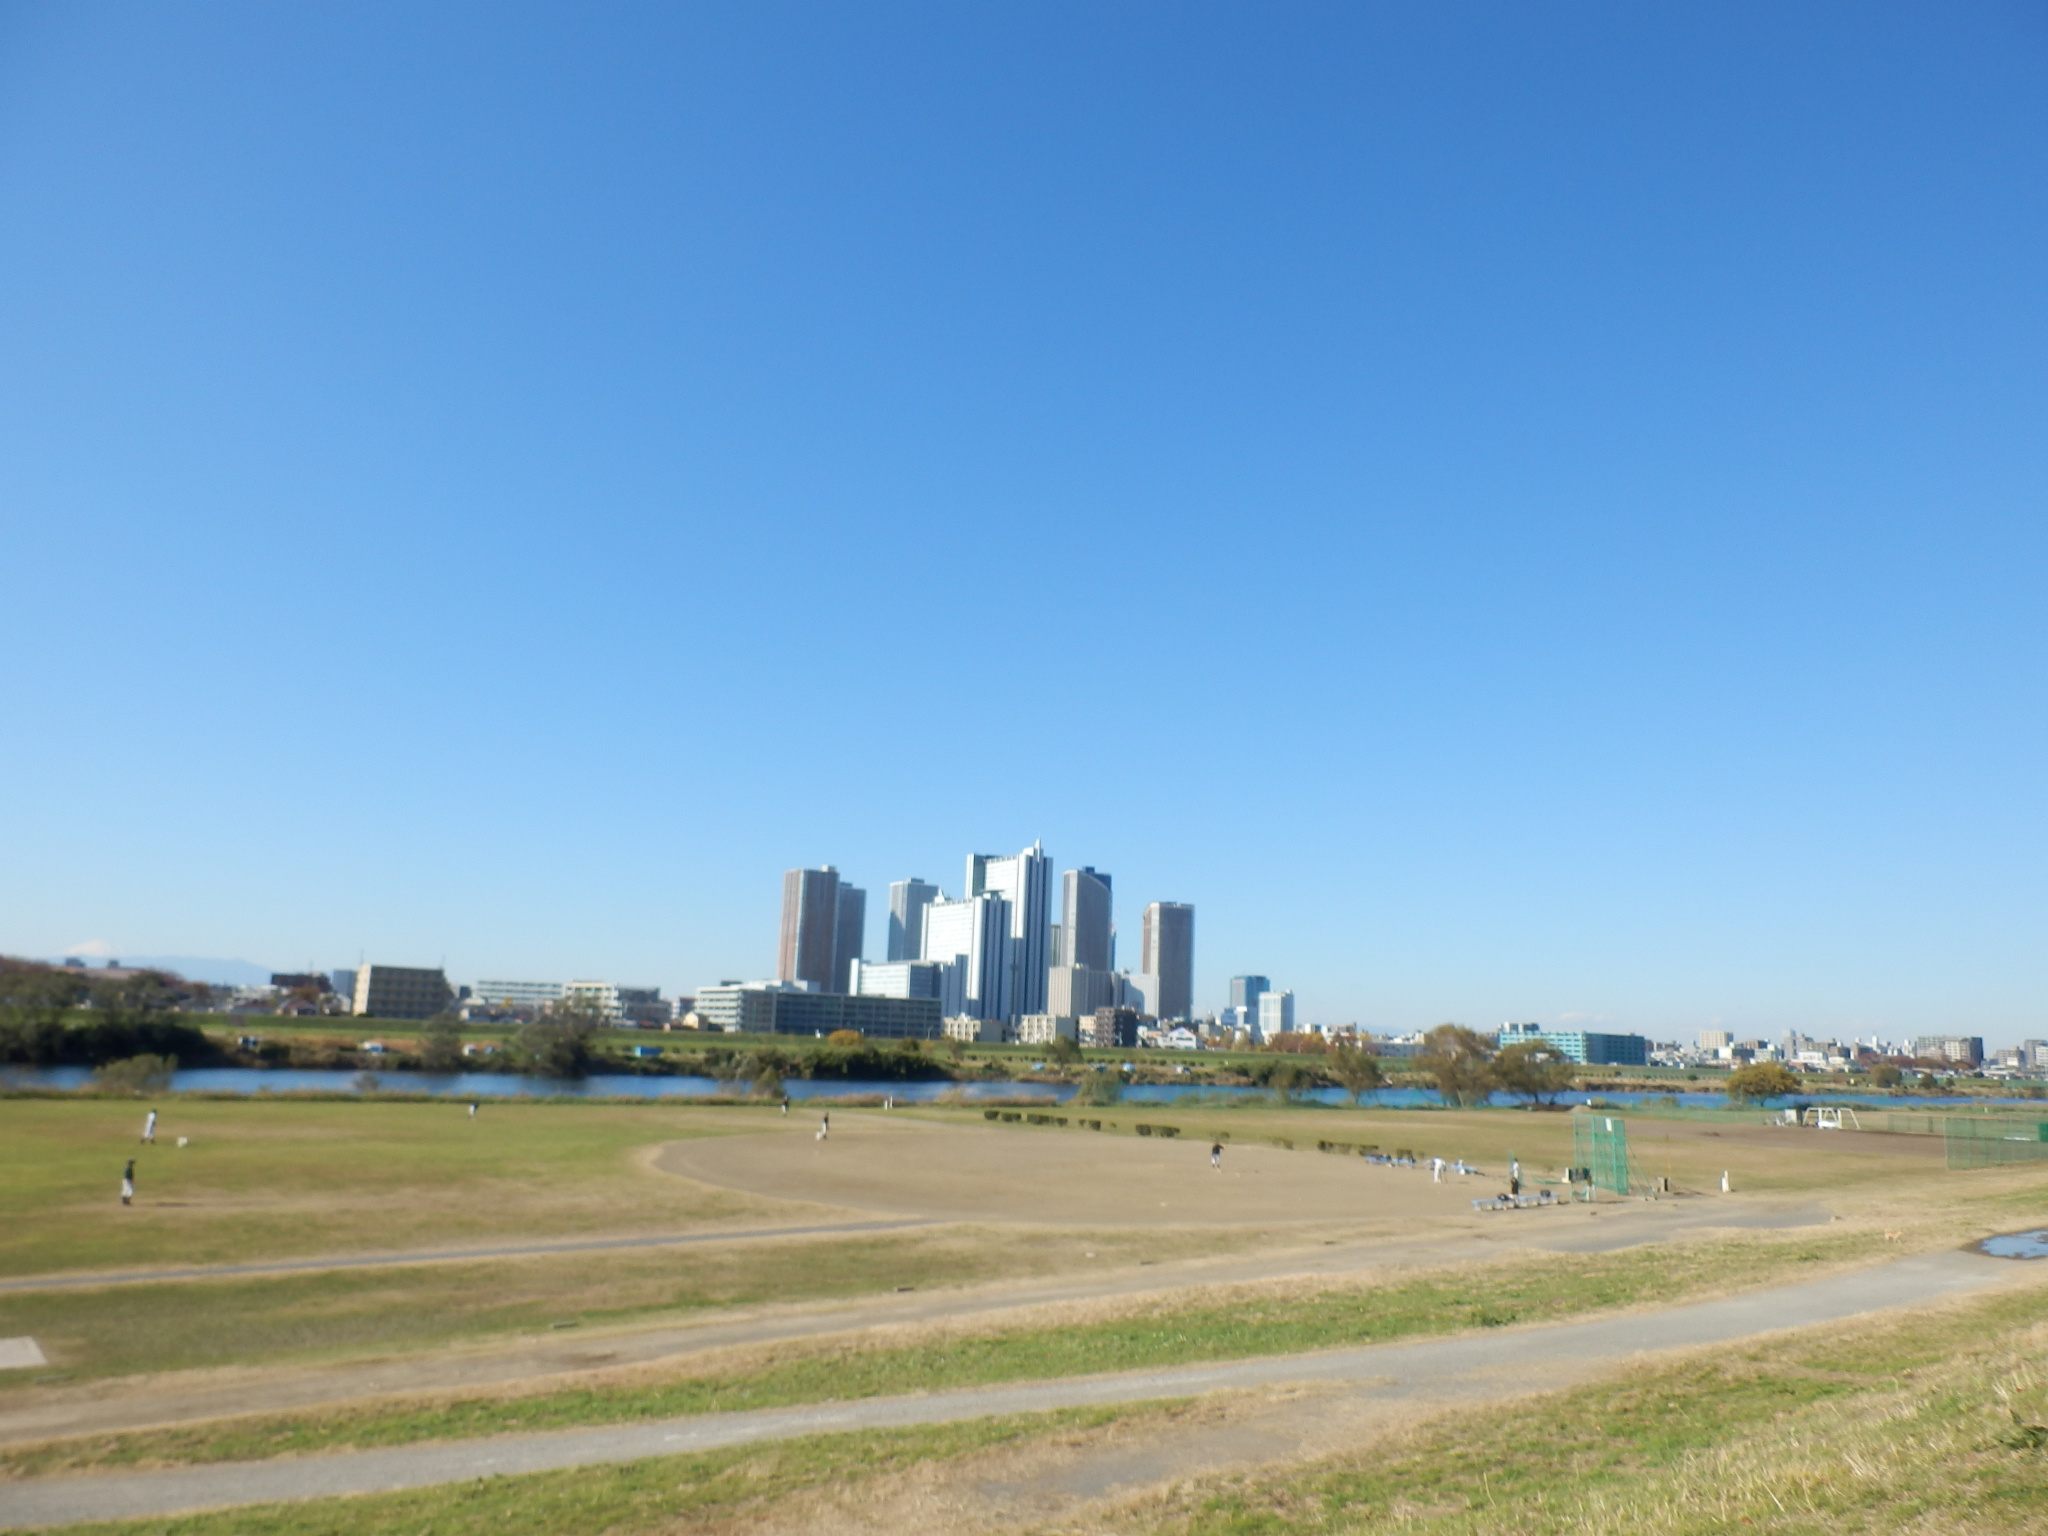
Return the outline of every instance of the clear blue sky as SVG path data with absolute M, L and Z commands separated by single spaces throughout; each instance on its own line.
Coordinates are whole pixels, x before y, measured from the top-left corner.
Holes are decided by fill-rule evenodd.
M 1146 900 L 1195 902 L 1201 1004 L 1247 969 L 1296 989 L 1304 1016 L 1386 1028 L 1580 1017 L 1666 1036 L 1703 1027 L 2048 1035 L 2048 604 L 2048 10 L 2021 3 L 1897 6 L 1893 5 L 6 6 L 0 13 L 0 637 L 10 727 L 0 763 L 0 951 L 240 956 L 273 965 L 443 962 L 452 973 L 697 983 L 771 968 L 781 870 L 829 861 L 874 892 L 911 873 L 957 888 L 962 855 L 1027 845 L 1113 871 L 1127 959 Z

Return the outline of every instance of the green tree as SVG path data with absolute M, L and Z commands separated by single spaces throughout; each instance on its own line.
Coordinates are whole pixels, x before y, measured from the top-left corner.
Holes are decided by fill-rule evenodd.
M 1425 1039 L 1425 1051 L 1418 1056 L 1417 1065 L 1431 1076 L 1444 1102 L 1466 1108 L 1484 1101 L 1495 1085 L 1491 1064 L 1493 1051 L 1484 1038 L 1467 1027 L 1446 1023 L 1432 1030 Z
M 1337 1083 L 1348 1091 L 1353 1105 L 1358 1102 L 1362 1094 L 1379 1089 L 1386 1084 L 1386 1075 L 1379 1059 L 1356 1045 L 1342 1044 L 1330 1051 L 1324 1060 L 1324 1068 Z
M 1265 1063 L 1257 1074 L 1280 1101 L 1289 1103 L 1312 1075 L 1311 1070 L 1291 1055 L 1282 1055 Z
M 1902 1078 L 1901 1070 L 1895 1063 L 1881 1062 L 1874 1065 L 1870 1070 L 1869 1077 L 1872 1085 L 1882 1089 L 1890 1089 L 1898 1086 Z
M 105 1064 L 93 1073 L 93 1083 L 101 1092 L 136 1096 L 160 1093 L 168 1087 L 178 1064 L 176 1058 L 145 1054 Z
M 1121 1098 L 1122 1086 L 1119 1075 L 1106 1072 L 1099 1072 L 1087 1075 L 1080 1085 L 1073 1101 L 1075 1105 L 1095 1107 L 1112 1105 Z
M 9 962 L 0 969 L 0 1060 L 49 1065 L 61 1059 L 66 1016 L 83 1001 L 87 991 L 84 980 L 64 969 Z
M 1799 1078 L 1783 1065 L 1772 1062 L 1756 1062 L 1730 1072 L 1724 1091 L 1730 1099 L 1739 1102 L 1752 1102 L 1795 1094 L 1799 1089 Z
M 178 991 L 164 974 L 155 972 L 142 972 L 118 981 L 102 983 L 90 989 L 91 1006 L 99 1020 L 117 1029 L 141 1031 L 169 1022 L 176 1010 Z
M 423 1024 L 419 1038 L 421 1069 L 427 1073 L 446 1074 L 458 1072 L 463 1065 L 461 1020 L 453 1014 L 445 1011 L 431 1017 Z
M 1554 1103 L 1557 1095 L 1571 1088 L 1577 1065 L 1560 1050 L 1542 1040 L 1517 1042 L 1501 1049 L 1492 1062 L 1492 1071 L 1500 1086 L 1508 1092 L 1525 1096 L 1532 1102 Z
M 1048 1056 L 1056 1064 L 1062 1067 L 1069 1067 L 1080 1063 L 1083 1059 L 1083 1051 L 1077 1040 L 1064 1035 L 1056 1035 L 1048 1050 Z
M 575 1080 L 587 1075 L 593 1054 L 593 1042 L 607 1023 L 600 1007 L 591 1001 L 577 999 L 560 1002 L 519 1031 L 514 1041 L 515 1056 L 524 1069 L 538 1076 Z

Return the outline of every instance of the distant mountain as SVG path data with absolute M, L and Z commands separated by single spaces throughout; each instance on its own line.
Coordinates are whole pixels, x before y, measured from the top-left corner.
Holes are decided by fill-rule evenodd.
M 269 982 L 272 969 L 243 960 L 171 955 L 159 956 L 122 954 L 117 957 L 87 957 L 87 970 L 103 968 L 111 958 L 123 967 L 168 970 L 188 979 L 218 985 L 263 985 Z M 62 964 L 62 957 L 55 957 L 49 963 Z

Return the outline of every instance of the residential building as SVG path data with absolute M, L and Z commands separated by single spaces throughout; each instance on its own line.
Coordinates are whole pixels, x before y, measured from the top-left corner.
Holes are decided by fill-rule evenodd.
M 564 993 L 564 985 L 558 982 L 488 979 L 475 982 L 470 990 L 470 1010 L 480 1009 L 487 1013 L 537 1014 L 560 999 Z
M 1697 1036 L 1697 1046 L 1702 1052 L 1719 1053 L 1729 1050 L 1733 1044 L 1732 1032 L 1725 1030 L 1700 1030 Z
M 1080 1021 L 1083 1045 L 1103 1049 L 1128 1049 L 1137 1046 L 1140 1015 L 1130 1008 L 1104 1008 L 1096 1011 L 1092 1018 Z
M 820 992 L 845 992 L 853 959 L 860 957 L 864 945 L 865 891 L 842 881 L 833 866 L 818 869 L 795 869 L 785 873 L 777 974 L 779 980 L 807 982 Z
M 1024 1013 L 1045 1012 L 1045 996 L 1050 959 L 1051 862 L 1037 842 L 1016 856 L 969 854 L 966 863 L 966 899 L 990 895 L 1002 897 L 1010 906 L 1009 968 L 1003 1017 L 1013 1021 Z
M 441 969 L 366 965 L 356 972 L 351 1013 L 356 1016 L 390 1019 L 425 1019 L 450 1007 L 455 997 Z
M 1158 978 L 1157 994 L 1149 996 L 1155 1016 L 1161 1019 L 1185 1019 L 1193 1014 L 1194 906 L 1170 902 L 1154 902 L 1145 909 L 1141 942 L 1141 974 Z
M 341 998 L 352 1002 L 355 990 L 357 970 L 353 968 L 332 970 L 329 974 L 332 992 Z
M 860 996 L 821 992 L 801 983 L 778 982 L 728 983 L 699 989 L 694 1011 L 704 1027 L 753 1033 L 820 1036 L 849 1028 L 869 1038 L 940 1038 L 942 1017 L 937 999 Z
M 1012 1044 L 1016 1037 L 1015 1031 L 1005 1021 L 977 1019 L 970 1016 L 946 1017 L 942 1026 L 944 1037 L 949 1040 L 955 1040 L 968 1044 Z
M 886 959 L 891 962 L 922 959 L 923 915 L 925 907 L 935 900 L 944 899 L 940 888 L 917 877 L 906 880 L 893 882 L 890 887 Z
M 618 988 L 606 981 L 570 981 L 564 988 L 562 1001 L 568 1006 L 591 1010 L 610 1024 L 617 1024 L 622 1016 L 621 1006 Z
M 984 894 L 958 900 L 933 900 L 924 908 L 923 958 L 943 966 L 941 997 L 945 1017 L 963 1016 L 1008 1021 L 1014 1016 L 1010 995 L 1012 915 L 1009 902 L 1000 895 Z
M 1649 1064 L 1649 1041 L 1641 1035 L 1554 1029 L 1537 1023 L 1510 1023 L 1503 1026 L 1498 1040 L 1502 1046 L 1531 1041 L 1541 1041 L 1575 1062 L 1584 1065 L 1645 1066 Z
M 906 998 L 942 998 L 945 968 L 937 961 L 911 960 L 887 962 L 869 962 L 856 959 L 852 964 L 849 991 L 854 995 Z
M 1074 1016 L 1051 1013 L 1023 1015 L 1016 1027 L 1013 1038 L 1019 1043 L 1030 1045 L 1050 1045 L 1060 1037 L 1080 1042 L 1083 1020 Z
M 1975 1067 L 1981 1064 L 1985 1056 L 1982 1037 L 1937 1036 L 1933 1037 L 1917 1037 L 1912 1045 L 1915 1058 L 1943 1060 L 1953 1065 Z
M 659 1028 L 672 1023 L 679 1011 L 676 1003 L 662 998 L 659 987 L 620 986 L 615 988 L 620 1023 L 639 1028 Z
M 1291 990 L 1274 991 L 1269 989 L 1258 995 L 1257 1014 L 1259 1035 L 1263 1040 L 1270 1040 L 1280 1034 L 1293 1032 L 1295 1028 L 1295 997 Z

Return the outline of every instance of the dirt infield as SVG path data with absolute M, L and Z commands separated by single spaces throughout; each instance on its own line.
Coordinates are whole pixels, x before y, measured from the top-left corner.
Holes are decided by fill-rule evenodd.
M 947 1220 L 1095 1225 L 1237 1225 L 1295 1221 L 1470 1216 L 1469 1199 L 1495 1193 L 1505 1180 L 1447 1173 L 1443 1185 L 1433 1183 L 1427 1167 L 1391 1168 L 1361 1158 L 1258 1147 L 1228 1147 L 1219 1170 L 1210 1168 L 1208 1139 L 1191 1126 L 1173 1140 L 1072 1130 L 940 1125 L 843 1112 L 834 1116 L 830 1140 L 818 1141 L 816 1116 L 792 1117 L 786 1131 L 669 1144 L 654 1161 L 657 1168 L 713 1186 L 846 1209 Z

